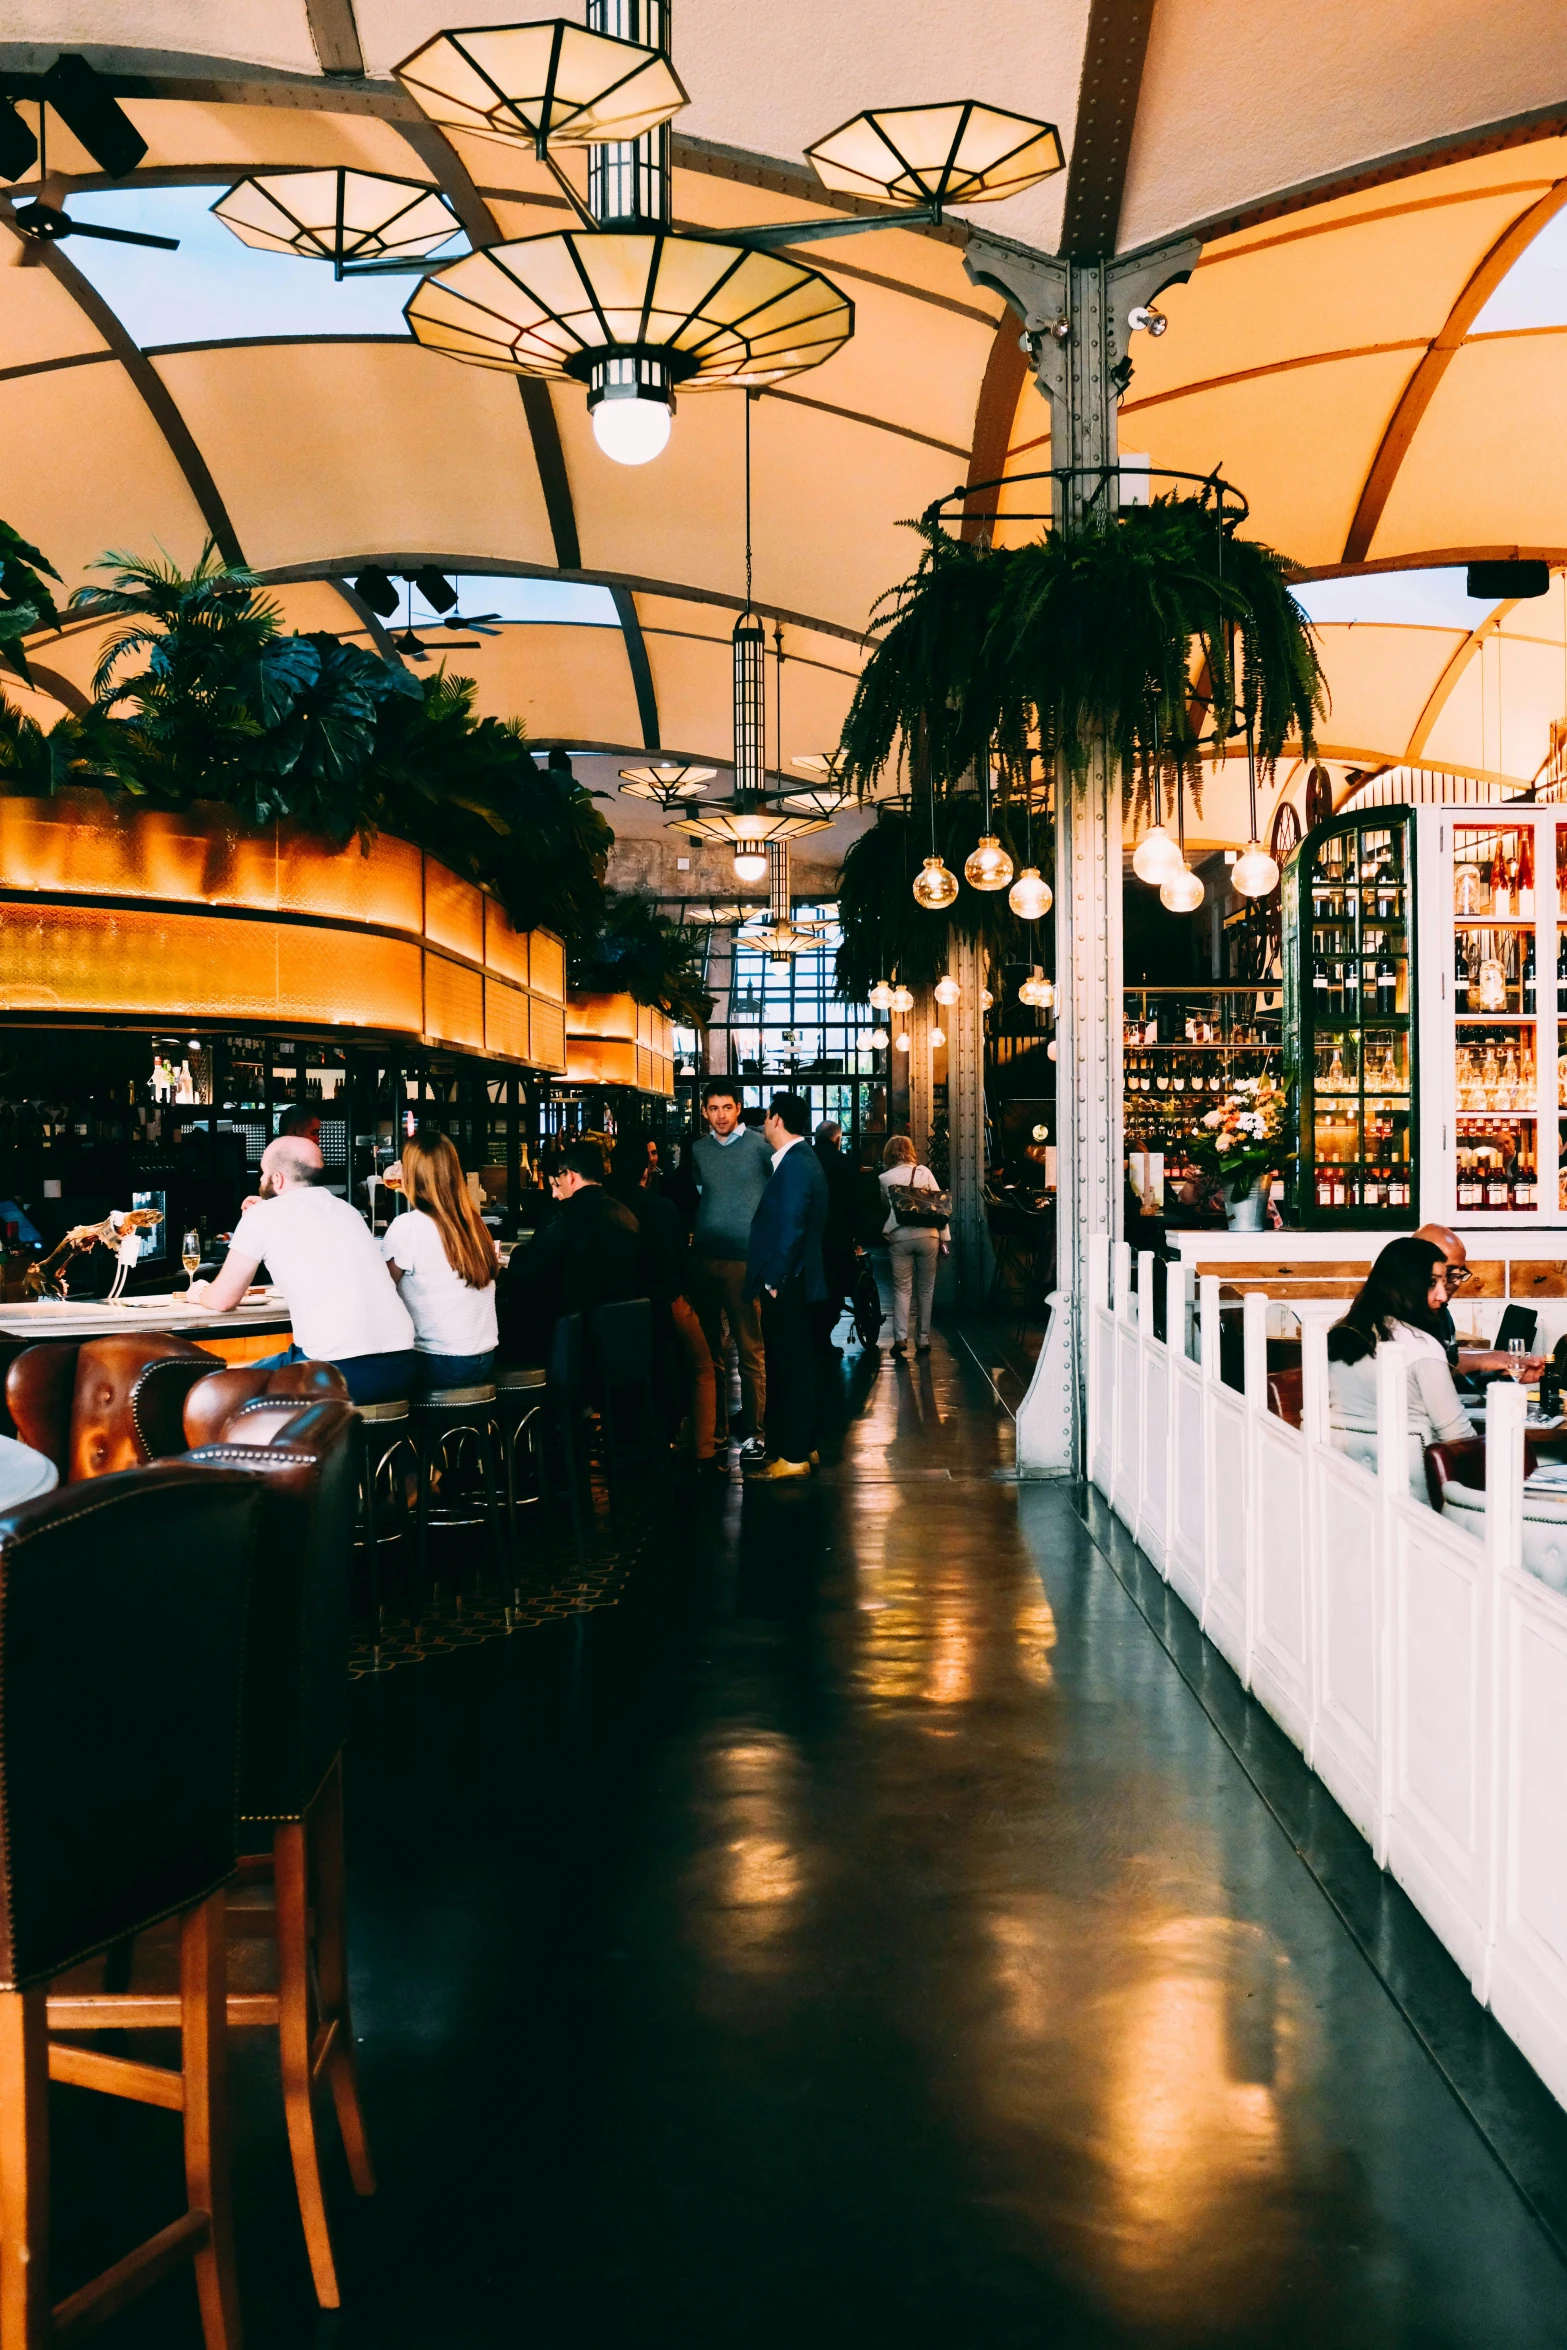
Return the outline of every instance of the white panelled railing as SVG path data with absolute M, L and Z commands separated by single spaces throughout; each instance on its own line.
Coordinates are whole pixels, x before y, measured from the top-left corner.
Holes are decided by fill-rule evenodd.
M 1165 1267 L 1167 1341 L 1154 1334 L 1154 1258 L 1141 1256 L 1135 1289 L 1129 1249 L 1100 1240 L 1094 1248 L 1087 1340 L 1089 1476 L 1248 1688 L 1296 1744 L 1559 2100 L 1567 2105 L 1567 1598 L 1522 1568 L 1523 1390 L 1505 1381 L 1490 1390 L 1484 1542 L 1410 1493 L 1405 1349 L 1378 1349 L 1378 1469 L 1368 1468 L 1328 1442 L 1326 1329 L 1318 1322 L 1303 1328 L 1303 1425 L 1297 1430 L 1267 1409 L 1266 1298 L 1244 1299 L 1244 1393 L 1220 1382 L 1218 1280 Z

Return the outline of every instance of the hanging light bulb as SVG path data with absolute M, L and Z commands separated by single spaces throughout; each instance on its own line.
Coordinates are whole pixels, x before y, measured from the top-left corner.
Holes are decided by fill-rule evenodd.
M 890 998 L 890 1008 L 901 1014 L 906 1014 L 913 1009 L 914 998 L 911 990 L 901 984 L 892 990 Z
M 1047 1009 L 1053 1001 L 1053 991 L 1040 966 L 1035 965 L 1029 976 L 1019 985 L 1018 993 L 1019 1001 L 1034 1008 Z
M 1053 900 L 1052 890 L 1035 866 L 1027 865 L 1022 871 L 1008 893 L 1010 909 L 1021 919 L 1034 922 L 1050 910 Z
M 871 1049 L 875 1051 L 882 1051 L 887 1049 L 890 1039 L 887 1031 L 879 1025 L 869 1033 L 868 1042 Z
M 1011 882 L 1015 869 L 1011 858 L 996 835 L 986 832 L 964 863 L 964 877 L 974 889 L 989 892 L 999 890 Z
M 1150 828 L 1137 843 L 1132 856 L 1133 873 L 1148 885 L 1158 885 L 1183 868 L 1184 860 L 1177 844 L 1163 824 L 1159 823 Z
M 1057 1041 L 1052 1037 L 1047 1047 L 1047 1057 L 1052 1062 L 1056 1062 L 1058 1058 L 1058 1050 Z
M 946 1035 L 944 1030 L 938 1026 L 932 1028 L 929 1033 L 929 1041 L 933 1051 L 946 1045 Z
M 906 1054 L 911 1050 L 911 1037 L 907 1031 L 902 1031 L 894 1039 L 894 1047 L 898 1052 Z
M 1230 873 L 1231 883 L 1238 894 L 1250 898 L 1260 898 L 1269 895 L 1278 884 L 1280 870 L 1276 861 L 1260 843 L 1253 838 L 1237 859 Z
M 888 981 L 880 980 L 869 992 L 867 1000 L 870 1007 L 878 1011 L 885 1011 L 893 1007 L 894 990 Z
M 626 466 L 640 466 L 656 458 L 669 442 L 673 410 L 667 394 L 650 395 L 633 386 L 624 392 L 617 386 L 602 393 L 596 402 L 590 390 L 589 404 L 595 441 L 603 454 Z M 636 363 L 612 360 L 605 363 L 607 370 Z
M 754 885 L 767 879 L 769 869 L 765 848 L 750 843 L 737 847 L 733 861 L 733 869 L 736 881 L 740 883 Z
M 1202 880 L 1184 863 L 1161 883 L 1159 892 L 1162 905 L 1171 913 L 1184 914 L 1193 912 L 1204 902 L 1205 890 Z
M 922 870 L 912 883 L 912 893 L 917 903 L 927 910 L 939 910 L 952 906 L 958 895 L 958 880 L 945 866 L 939 854 L 925 857 Z
M 988 987 L 982 989 L 980 999 L 982 1012 L 988 1012 L 994 1005 L 994 996 Z
M 949 1005 L 960 1000 L 962 990 L 959 983 L 949 975 L 945 975 L 935 983 L 933 993 L 936 1001 L 944 1005 Z

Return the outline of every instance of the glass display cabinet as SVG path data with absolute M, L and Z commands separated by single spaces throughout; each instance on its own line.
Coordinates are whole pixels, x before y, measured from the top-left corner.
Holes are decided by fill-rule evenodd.
M 1281 998 L 1276 983 L 1246 985 L 1128 986 L 1123 995 L 1123 1118 L 1127 1148 L 1164 1154 L 1166 1176 L 1173 1181 L 1194 1173 L 1187 1156 L 1191 1135 L 1201 1118 L 1240 1078 L 1263 1074 L 1279 1077 L 1281 1065 Z
M 1332 820 L 1308 833 L 1284 874 L 1285 1059 L 1299 1086 L 1300 1151 L 1294 1220 L 1304 1225 L 1412 1228 L 1420 1222 L 1525 1228 L 1567 1219 L 1567 813 L 1507 801 L 1498 805 L 1375 809 Z
M 1418 891 L 1416 810 L 1379 809 L 1334 820 L 1310 831 L 1286 867 L 1283 882 L 1286 1071 L 1298 1081 L 1299 1148 L 1292 1220 L 1302 1225 L 1413 1226 L 1419 1219 L 1421 1144 L 1418 1121 L 1414 914 Z

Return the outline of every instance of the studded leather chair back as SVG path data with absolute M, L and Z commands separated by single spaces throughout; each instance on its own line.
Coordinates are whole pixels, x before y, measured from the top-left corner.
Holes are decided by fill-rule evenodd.
M 121 1471 L 185 1450 L 181 1413 L 187 1393 L 200 1378 L 220 1367 L 220 1359 L 180 1338 L 158 1333 L 126 1333 L 84 1341 L 56 1340 L 31 1346 L 13 1360 L 6 1375 L 6 1401 L 20 1438 L 53 1459 L 64 1483 L 74 1483 Z
M 355 1409 L 344 1399 L 330 1398 L 293 1407 L 279 1424 L 272 1401 L 242 1407 L 216 1441 L 186 1456 L 194 1468 L 246 1473 L 260 1491 L 262 1515 L 247 1652 L 239 1809 L 246 1822 L 300 1819 L 323 1783 L 346 1739 L 351 1558 L 357 1499 L 358 1444 Z
M 235 1866 L 236 1769 L 246 1615 L 261 1503 L 251 1479 L 193 1471 L 180 1461 L 68 1485 L 0 1516 L 0 1990 L 41 1982 L 108 1945 L 204 1898 L 222 1884 Z
M 1424 1455 L 1428 1492 L 1432 1509 L 1443 1510 L 1447 1488 L 1455 1486 L 1483 1493 L 1486 1485 L 1486 1443 L 1482 1437 L 1427 1444 Z M 1539 1459 L 1538 1447 L 1526 1433 L 1524 1440 L 1524 1478 L 1533 1474 Z
M 184 1441 L 193 1448 L 218 1441 L 224 1428 L 242 1406 L 262 1398 L 288 1398 L 296 1410 L 302 1401 L 348 1397 L 347 1383 L 336 1366 L 328 1362 L 306 1361 L 266 1369 L 250 1365 L 216 1369 L 188 1392 L 184 1408 Z M 270 1441 L 253 1435 L 247 1441 Z

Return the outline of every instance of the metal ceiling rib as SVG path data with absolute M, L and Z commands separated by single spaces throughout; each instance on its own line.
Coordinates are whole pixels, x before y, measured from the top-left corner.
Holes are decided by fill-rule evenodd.
M 1090 260 L 1115 254 L 1126 172 L 1153 12 L 1153 0 L 1092 0 L 1063 212 L 1061 251 L 1075 259 Z

